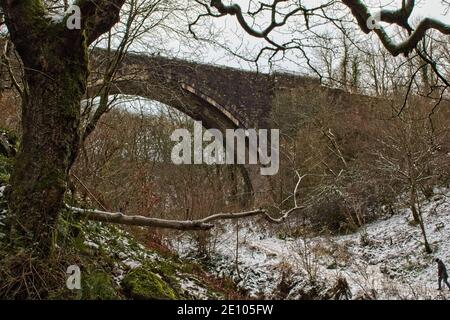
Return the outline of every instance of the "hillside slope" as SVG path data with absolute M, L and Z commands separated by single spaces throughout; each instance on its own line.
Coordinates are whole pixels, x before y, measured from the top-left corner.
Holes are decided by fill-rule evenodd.
M 254 223 L 241 224 L 239 235 L 238 272 L 235 265 L 236 257 L 236 230 L 234 225 L 223 225 L 224 232 L 217 235 L 215 251 L 212 253 L 211 270 L 219 275 L 224 274 L 232 276 L 241 288 L 248 291 L 251 296 L 269 298 L 306 299 L 334 298 L 371 299 L 446 299 L 450 297 L 449 290 L 437 291 L 437 267 L 434 260 L 437 256 L 450 266 L 450 189 L 435 190 L 435 196 L 421 205 L 429 241 L 433 249 L 433 255 L 425 253 L 419 227 L 411 223 L 411 217 L 408 209 L 401 209 L 398 214 L 370 224 L 365 228 L 356 233 L 342 236 L 324 236 L 302 239 L 282 238 L 268 228 L 262 228 Z M 194 247 L 191 239 L 186 238 L 180 243 L 172 243 L 181 255 L 188 256 L 192 254 L 188 249 Z
M 137 242 L 133 235 L 116 226 L 89 221 L 71 212 L 63 211 L 61 215 L 55 240 L 54 251 L 49 261 L 40 261 L 38 265 L 44 266 L 38 273 L 38 279 L 25 262 L 34 259 L 30 254 L 28 248 L 23 248 L 9 238 L 9 233 L 6 229 L 8 217 L 7 203 L 4 195 L 12 168 L 13 157 L 0 152 L 0 299 L 34 298 L 59 299 L 221 299 L 233 296 L 239 296 L 234 290 L 234 285 L 228 280 L 215 278 L 203 270 L 199 265 L 179 259 L 175 254 L 149 249 Z M 66 273 L 69 266 L 77 266 L 81 271 L 81 289 L 69 290 L 65 283 L 70 274 Z M 15 145 L 9 145 L 10 149 L 15 149 Z M 23 283 L 16 280 L 23 277 Z
M 449 290 L 437 291 L 437 267 L 433 260 L 437 257 L 450 264 L 450 189 L 436 189 L 431 200 L 423 202 L 421 208 L 433 254 L 425 253 L 419 228 L 412 224 L 409 209 L 403 209 L 393 216 L 371 223 L 357 233 L 340 236 L 322 236 L 300 239 L 286 238 L 275 228 L 258 224 L 253 221 L 240 222 L 239 234 L 237 238 L 235 223 L 225 223 L 215 229 L 214 249 L 207 264 L 208 272 L 198 264 L 197 246 L 193 238 L 186 234 L 179 240 L 168 239 L 179 255 L 146 248 L 137 242 L 131 234 L 116 226 L 88 221 L 68 212 L 62 212 L 55 248 L 55 256 L 63 275 L 47 294 L 46 298 L 85 299 L 214 299 L 244 297 L 236 293 L 234 285 L 225 279 L 232 278 L 237 285 L 251 297 L 293 299 L 449 299 Z M 11 249 L 6 229 L 7 206 L 4 194 L 13 162 L 13 157 L 2 154 L 0 158 L 0 264 L 13 260 L 16 253 Z M 0 297 L 11 298 L 18 292 L 17 288 L 9 286 L 8 278 L 16 276 L 15 270 L 1 266 L 0 271 Z M 65 287 L 66 269 L 70 265 L 78 265 L 82 273 L 82 290 L 70 290 Z M 15 145 L 9 145 L 10 150 L 15 150 Z

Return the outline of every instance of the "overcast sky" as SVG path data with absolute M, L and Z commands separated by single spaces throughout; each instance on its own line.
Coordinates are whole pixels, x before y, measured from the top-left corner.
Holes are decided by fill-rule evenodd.
M 253 70 L 255 70 L 255 66 L 226 53 L 225 50 L 203 44 L 193 44 L 192 47 L 188 47 L 176 40 L 164 38 L 162 46 L 173 48 L 178 53 L 177 56 L 181 58 L 187 57 L 192 60 Z M 233 16 L 228 16 L 212 20 L 215 26 L 214 31 L 221 36 L 222 42 L 231 48 L 240 48 L 240 52 L 247 56 L 254 56 L 261 46 L 267 45 L 263 40 L 256 39 L 244 33 Z M 450 14 L 445 9 L 440 0 L 422 0 L 417 2 L 410 20 L 413 26 L 424 17 L 429 17 L 437 19 L 450 24 Z M 272 70 L 278 70 L 287 71 L 300 74 L 312 74 L 310 69 L 298 52 L 291 52 L 287 59 L 278 62 Z M 396 8 L 401 8 L 401 0 L 388 1 L 384 0 L 368 0 L 364 2 L 369 5 L 373 13 L 377 12 L 381 7 Z M 314 6 L 315 7 L 322 3 L 326 2 L 326 0 L 303 0 L 302 3 L 308 7 Z M 276 40 L 292 38 L 292 33 L 287 32 L 276 35 Z M 379 42 L 374 35 L 366 35 L 358 30 L 357 33 L 362 40 L 366 39 L 375 38 L 374 41 Z M 234 0 L 233 2 L 241 5 L 243 9 L 247 9 L 248 4 L 248 0 Z M 342 13 L 347 19 L 354 20 L 346 7 Z M 387 30 L 389 34 L 395 34 L 395 27 L 389 26 Z M 263 62 L 261 71 L 269 71 L 268 65 Z M 321 29 L 333 29 L 330 23 L 324 25 Z M 260 19 L 261 24 L 268 23 L 269 19 Z M 309 54 L 314 58 L 314 52 L 309 49 Z M 402 56 L 397 59 L 404 59 Z M 294 1 L 290 2 L 295 5 Z
M 231 16 L 224 17 L 212 20 L 215 26 L 216 33 L 219 33 L 223 43 L 234 49 L 239 48 L 240 53 L 248 57 L 254 57 L 261 47 L 267 44 L 262 40 L 256 39 L 244 33 L 236 21 L 236 18 Z M 187 56 L 192 55 L 191 59 L 197 59 L 206 62 L 248 69 L 255 70 L 255 66 L 234 57 L 223 50 L 216 47 L 202 45 L 191 51 L 186 49 Z M 446 22 L 450 24 L 450 15 L 445 9 L 440 0 L 422 0 L 417 3 L 410 20 L 413 26 L 424 17 L 431 17 Z M 273 68 L 275 69 L 304 74 L 311 72 L 298 52 L 289 54 L 288 59 L 278 62 Z M 402 0 L 366 0 L 366 2 L 374 13 L 382 7 L 400 8 Z M 288 31 L 277 34 L 273 38 L 280 42 L 292 38 L 293 34 Z M 308 7 L 314 7 L 322 3 L 326 2 L 326 0 L 303 0 L 302 3 Z M 235 0 L 232 2 L 240 4 L 243 9 L 247 9 L 248 5 L 248 0 Z M 181 46 L 177 41 L 172 41 L 167 45 L 174 48 Z M 262 63 L 260 66 L 262 71 L 269 71 L 267 64 Z M 388 34 L 395 34 L 396 30 L 391 27 L 387 27 Z M 363 40 L 371 37 L 366 35 L 361 32 L 357 32 Z M 319 28 L 323 30 L 328 28 L 332 31 L 331 23 Z M 257 21 L 262 24 L 270 22 L 268 18 Z M 346 19 L 351 19 L 348 9 L 345 8 Z M 310 56 L 315 54 L 309 52 Z M 182 57 L 184 53 L 179 54 Z M 295 4 L 295 1 L 290 2 Z

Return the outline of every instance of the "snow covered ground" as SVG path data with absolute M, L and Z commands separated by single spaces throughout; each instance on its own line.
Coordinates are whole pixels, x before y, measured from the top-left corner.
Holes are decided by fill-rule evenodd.
M 399 214 L 370 224 L 365 228 L 356 233 L 342 236 L 326 237 L 322 236 L 308 239 L 282 239 L 268 230 L 262 230 L 252 222 L 240 227 L 239 236 L 238 272 L 236 266 L 236 231 L 235 224 L 225 224 L 215 240 L 216 244 L 212 255 L 211 269 L 218 275 L 225 274 L 234 278 L 236 282 L 253 297 L 298 299 L 302 298 L 327 297 L 326 293 L 335 286 L 338 278 L 345 278 L 350 287 L 352 299 L 366 298 L 377 299 L 449 299 L 450 293 L 446 288 L 442 291 L 437 291 L 437 266 L 433 259 L 439 256 L 450 268 L 450 189 L 440 189 L 432 199 L 423 203 L 421 208 L 423 213 L 429 242 L 433 250 L 433 254 L 427 254 L 424 249 L 422 236 L 419 227 L 411 224 L 411 215 L 408 209 L 401 210 Z M 192 255 L 195 247 L 192 239 L 185 238 L 181 241 L 174 242 L 173 246 L 182 257 Z

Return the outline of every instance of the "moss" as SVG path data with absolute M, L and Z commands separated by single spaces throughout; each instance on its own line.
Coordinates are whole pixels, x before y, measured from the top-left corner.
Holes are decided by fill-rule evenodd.
M 78 217 L 68 210 L 63 210 L 59 216 L 59 220 L 57 226 L 57 240 L 60 246 L 66 245 L 69 243 L 73 244 L 77 250 L 83 249 L 84 236 L 82 223 Z
M 119 300 L 123 297 L 117 292 L 119 292 L 118 288 L 109 274 L 102 271 L 97 271 L 89 273 L 82 273 L 81 282 L 81 290 L 70 290 L 64 287 L 60 287 L 56 290 L 49 292 L 47 299 L 52 300 Z
M 142 266 L 131 271 L 125 276 L 122 282 L 122 286 L 126 295 L 133 299 L 146 300 L 172 300 L 177 299 L 177 295 L 173 288 L 159 276 L 151 271 L 146 266 Z
M 13 169 L 14 163 L 14 156 L 17 150 L 18 140 L 16 135 L 10 131 L 2 128 L 0 128 L 0 134 L 7 138 L 6 139 L 8 149 L 12 150 L 13 153 L 12 156 L 1 153 L 2 149 L 0 144 L 0 185 L 8 183 Z
M 49 167 L 43 175 L 43 177 L 36 183 L 35 188 L 37 190 L 46 190 L 50 188 L 56 188 L 61 190 L 65 190 L 66 180 L 66 174 L 61 170 L 55 170 Z
M 175 264 L 168 260 L 162 260 L 160 261 L 151 263 L 149 266 L 153 272 L 158 273 L 160 273 L 166 276 L 170 277 L 175 275 L 178 268 Z
M 98 271 L 86 275 L 83 277 L 82 275 L 82 286 L 81 293 L 82 291 L 81 299 L 90 300 L 110 300 L 121 299 L 117 289 L 111 276 L 105 272 Z
M 13 158 L 8 158 L 2 155 L 0 155 L 0 185 L 5 184 L 9 182 L 10 175 L 12 171 L 14 163 Z
M 201 267 L 197 264 L 195 264 L 191 262 L 184 262 L 181 266 L 181 271 L 184 273 L 192 274 L 201 273 L 202 271 Z
M 40 1 L 27 0 L 23 0 L 20 4 L 20 8 L 22 14 L 22 18 L 24 21 L 24 23 L 29 23 L 30 25 L 39 17 L 44 17 L 45 15 L 45 8 L 42 2 Z

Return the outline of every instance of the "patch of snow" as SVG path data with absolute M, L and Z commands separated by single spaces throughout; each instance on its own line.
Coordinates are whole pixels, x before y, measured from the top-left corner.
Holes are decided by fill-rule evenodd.
M 92 241 L 88 240 L 86 240 L 85 242 L 84 240 L 84 245 L 86 245 L 86 246 L 91 248 L 97 250 L 99 249 L 99 245 L 96 243 Z
M 186 278 L 179 278 L 179 284 L 181 288 L 184 292 L 186 292 L 192 296 L 196 299 L 201 300 L 205 300 L 209 299 L 208 293 L 207 289 L 204 288 L 198 285 L 197 283 L 190 279 Z
M 141 262 L 133 260 L 129 258 L 121 262 L 125 265 L 131 269 L 134 269 L 139 267 L 143 264 Z
M 54 24 L 58 24 L 63 22 L 65 17 L 65 15 L 63 14 L 53 14 L 51 15 L 47 15 L 46 18 L 50 19 L 50 21 Z
M 118 255 L 119 259 L 124 260 L 125 260 L 129 257 L 128 256 L 127 254 L 123 252 L 119 252 Z
M 119 263 L 115 263 L 112 271 L 114 283 L 115 282 L 119 287 L 121 283 L 126 273 L 126 272 L 123 267 Z

